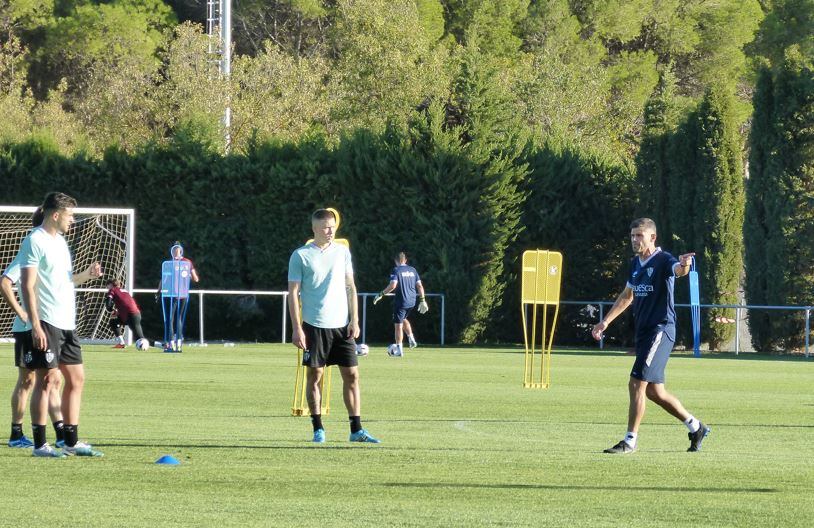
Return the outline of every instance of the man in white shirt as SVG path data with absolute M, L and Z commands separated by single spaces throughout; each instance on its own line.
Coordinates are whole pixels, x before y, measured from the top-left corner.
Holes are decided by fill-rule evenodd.
M 90 445 L 78 441 L 78 430 L 81 400 L 85 377 L 81 349 L 75 333 L 76 321 L 75 286 L 103 275 L 99 262 L 91 264 L 86 271 L 74 275 L 69 248 L 63 236 L 73 224 L 76 201 L 63 193 L 53 192 L 46 195 L 42 207 L 44 215 L 43 223 L 24 240 L 20 250 L 21 255 L 23 300 L 26 304 L 32 328 L 33 352 L 24 358 L 26 367 L 35 370 L 37 374 L 31 406 L 32 422 L 34 437 L 34 456 L 59 457 L 67 455 L 88 456 L 102 456 L 101 452 L 93 450 Z M 47 415 L 48 393 L 57 381 L 60 370 L 65 379 L 62 402 L 65 444 L 62 454 L 45 443 L 45 426 Z
M 288 305 L 293 331 L 292 343 L 303 350 L 303 364 L 307 369 L 307 394 L 313 429 L 313 442 L 325 443 L 325 433 L 321 418 L 321 400 L 320 381 L 326 366 L 338 365 L 343 381 L 343 397 L 349 416 L 351 434 L 349 440 L 353 442 L 380 443 L 361 426 L 359 376 L 355 340 L 359 335 L 357 295 L 350 252 L 348 248 L 335 242 L 336 216 L 330 209 L 319 209 L 312 214 L 312 228 L 314 240 L 294 251 L 289 261 L 288 282 Z M 302 304 L 302 316 L 300 316 L 300 300 Z

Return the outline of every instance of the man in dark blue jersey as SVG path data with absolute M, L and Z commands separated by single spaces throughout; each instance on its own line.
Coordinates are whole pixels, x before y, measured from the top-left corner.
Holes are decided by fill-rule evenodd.
M 374 305 L 390 292 L 395 291 L 395 298 L 393 308 L 393 321 L 395 328 L 395 343 L 387 350 L 390 355 L 399 357 L 403 356 L 403 337 L 406 332 L 410 348 L 415 348 L 417 344 L 410 324 L 407 318 L 411 311 L 415 307 L 417 294 L 419 302 L 418 311 L 421 315 L 428 311 L 423 285 L 417 271 L 414 267 L 407 265 L 407 255 L 401 250 L 394 259 L 396 266 L 392 269 L 389 285 L 375 297 L 373 303 Z
M 604 452 L 622 455 L 636 451 L 638 430 L 644 414 L 647 397 L 687 425 L 690 444 L 688 451 L 700 451 L 703 440 L 711 430 L 687 411 L 678 399 L 665 389 L 665 368 L 675 341 L 674 278 L 688 275 L 694 253 L 683 254 L 676 258 L 655 245 L 657 235 L 655 222 L 648 218 L 640 218 L 632 222 L 630 235 L 634 257 L 631 262 L 628 282 L 603 320 L 594 326 L 592 334 L 598 341 L 611 322 L 632 304 L 635 327 L 636 359 L 630 375 L 628 430 L 623 440 Z

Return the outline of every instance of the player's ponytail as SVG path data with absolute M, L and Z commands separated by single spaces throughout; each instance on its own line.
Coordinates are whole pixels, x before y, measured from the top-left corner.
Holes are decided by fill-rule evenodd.
M 40 226 L 43 222 L 45 215 L 44 211 L 42 206 L 39 206 L 34 212 L 31 219 L 32 223 L 32 227 L 36 227 Z

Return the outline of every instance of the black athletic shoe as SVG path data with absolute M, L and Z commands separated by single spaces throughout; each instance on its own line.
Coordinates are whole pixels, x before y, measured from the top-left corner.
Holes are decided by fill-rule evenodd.
M 623 440 L 618 443 L 612 447 L 604 450 L 604 453 L 615 454 L 627 454 L 635 452 L 635 447 L 631 447 L 628 443 Z
M 688 433 L 688 437 L 690 441 L 690 447 L 686 450 L 689 452 L 696 452 L 701 450 L 702 443 L 705 437 L 710 433 L 711 429 L 701 422 L 699 429 L 694 433 Z

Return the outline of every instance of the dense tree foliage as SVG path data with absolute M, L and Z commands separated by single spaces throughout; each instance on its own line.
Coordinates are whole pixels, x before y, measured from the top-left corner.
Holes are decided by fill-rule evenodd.
M 636 155 L 642 131 L 644 105 L 662 75 L 672 73 L 678 96 L 700 99 L 712 79 L 730 79 L 739 86 L 740 108 L 747 108 L 751 75 L 744 50 L 762 17 L 757 0 L 724 0 L 717 2 L 665 0 L 608 1 L 530 0 L 336 0 L 234 1 L 235 68 L 231 79 L 224 84 L 212 66 L 205 38 L 194 38 L 193 32 L 201 33 L 207 5 L 203 0 L 84 0 L 56 2 L 41 0 L 1 0 L 0 5 L 0 41 L 4 63 L 13 62 L 23 71 L 13 92 L 27 116 L 8 127 L 5 138 L 20 139 L 35 132 L 50 134 L 67 153 L 81 148 L 98 157 L 112 143 L 131 150 L 149 141 L 169 141 L 178 123 L 191 118 L 208 120 L 213 131 L 218 129 L 227 102 L 231 102 L 235 124 L 231 146 L 244 150 L 252 139 L 297 138 L 315 129 L 328 131 L 331 141 L 360 127 L 382 129 L 391 119 L 405 124 L 412 109 L 450 96 L 462 49 L 466 45 L 497 61 L 500 81 L 513 95 L 513 103 L 533 134 L 567 137 L 624 161 Z M 51 108 L 38 112 L 37 105 L 54 100 Z
M 751 128 L 746 240 L 746 292 L 750 302 L 808 302 L 802 282 L 811 278 L 811 267 L 779 268 L 793 262 L 809 262 L 808 248 L 811 174 L 810 135 L 814 0 L 244 0 L 233 2 L 234 59 L 231 77 L 219 75 L 204 28 L 206 4 L 203 0 L 0 0 L 0 144 L 3 148 L 0 176 L 12 202 L 35 203 L 45 189 L 60 183 L 98 204 L 131 204 L 160 210 L 182 204 L 196 222 L 195 242 L 240 270 L 224 279 L 224 286 L 258 287 L 277 281 L 286 263 L 277 259 L 308 232 L 289 224 L 247 255 L 233 248 L 252 243 L 245 234 L 268 229 L 268 213 L 299 219 L 317 205 L 332 204 L 347 209 L 348 228 L 362 267 L 388 267 L 387 255 L 402 237 L 425 241 L 424 229 L 443 242 L 443 248 L 421 242 L 430 279 L 459 303 L 454 326 L 458 339 L 512 338 L 511 327 L 517 258 L 523 247 L 549 247 L 566 251 L 566 293 L 571 297 L 611 298 L 619 286 L 616 275 L 626 257 L 626 228 L 633 213 L 653 216 L 659 223 L 661 243 L 673 251 L 698 250 L 707 302 L 735 302 L 740 280 L 744 136 Z M 760 348 L 794 345 L 800 320 L 751 315 L 753 337 Z M 400 236 L 388 232 L 388 217 L 373 205 L 387 200 L 408 212 Z M 729 332 L 710 326 L 704 332 L 713 347 L 725 343 Z M 142 251 L 152 259 L 166 243 L 152 236 Z M 784 286 L 769 288 L 766 275 L 783 276 Z M 187 197 L 159 191 L 178 188 L 194 189 Z M 163 234 L 162 226 L 149 224 L 139 231 Z M 222 119 L 228 106 L 233 116 L 228 132 Z M 583 325 L 584 314 L 566 314 Z M 211 214 L 230 222 L 211 223 Z
M 764 60 L 754 98 L 754 123 L 750 139 L 750 178 L 748 182 L 746 245 L 747 301 L 754 304 L 781 305 L 812 305 L 814 301 L 811 285 L 814 278 L 814 140 L 814 3 L 810 0 L 774 0 L 755 45 Z M 805 340 L 805 321 L 800 313 L 759 313 L 749 321 L 754 347 L 759 350 L 772 351 L 800 348 Z

